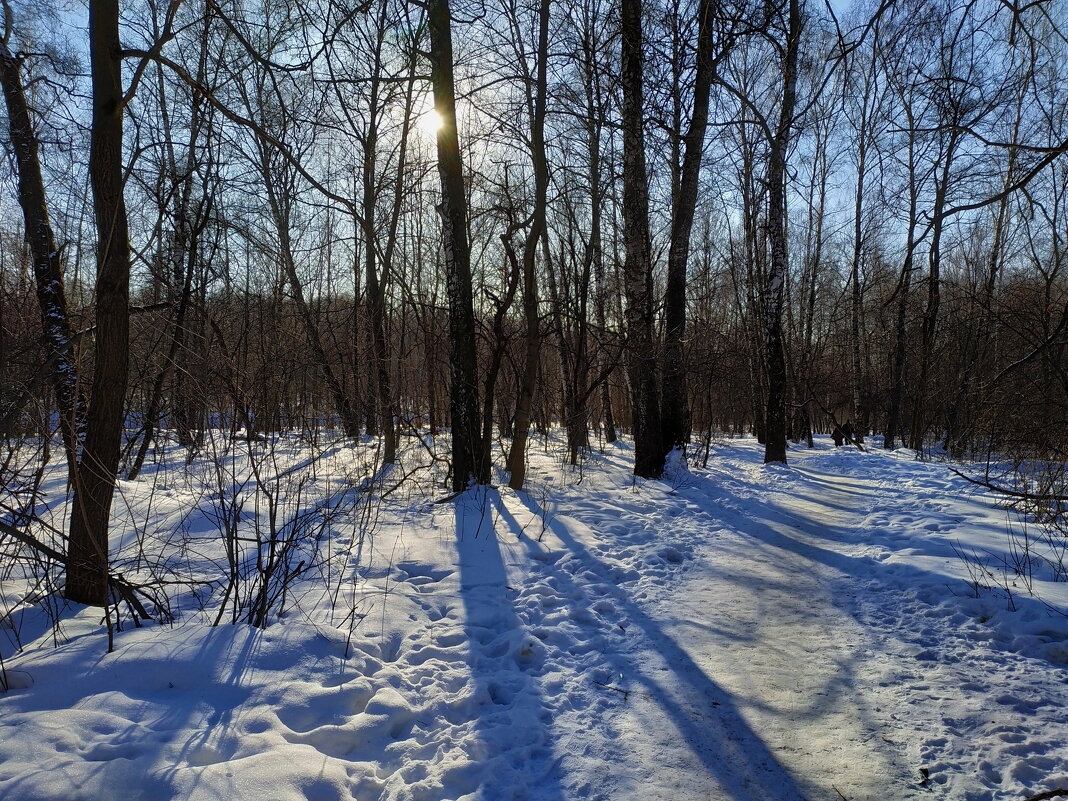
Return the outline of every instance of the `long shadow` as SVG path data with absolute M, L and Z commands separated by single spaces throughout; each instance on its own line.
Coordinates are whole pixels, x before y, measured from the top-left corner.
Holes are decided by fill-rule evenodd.
M 72 773 L 80 782 L 67 797 L 83 797 L 84 793 L 98 790 L 106 796 L 116 787 L 126 787 L 128 792 L 140 798 L 175 798 L 176 776 L 181 769 L 197 764 L 193 759 L 198 750 L 237 738 L 232 725 L 233 713 L 248 696 L 240 684 L 259 643 L 260 633 L 247 628 L 222 627 L 206 631 L 193 656 L 175 659 L 181 670 L 169 667 L 167 656 L 157 655 L 139 659 L 139 672 L 120 682 L 110 674 L 117 656 L 96 652 L 93 660 L 86 659 L 82 680 L 63 683 L 54 668 L 47 675 L 51 683 L 41 686 L 32 702 L 33 711 L 83 709 L 111 718 L 118 716 L 128 718 L 129 725 L 105 739 L 95 738 L 92 749 Z M 39 797 L 39 791 L 23 793 L 23 789 L 32 790 L 37 782 L 37 771 L 16 778 L 5 787 L 4 798 Z M 186 732 L 206 702 L 213 709 L 198 729 L 176 748 L 168 735 Z M 121 693 L 125 705 L 119 713 L 98 706 L 98 698 L 112 692 Z M 227 675 L 212 679 L 213 666 L 227 661 L 232 662 Z M 187 793 L 198 786 L 201 777 L 198 773 L 186 786 Z M 154 643 L 142 643 L 139 647 L 154 654 Z M 146 732 L 168 736 L 146 738 Z M 166 676 L 173 680 L 165 685 Z
M 212 710 L 203 722 L 199 731 L 193 734 L 181 745 L 178 755 L 181 761 L 172 763 L 158 773 L 161 778 L 173 784 L 177 770 L 190 764 L 196 764 L 196 756 L 205 749 L 215 749 L 235 739 L 234 713 L 247 699 L 248 692 L 242 689 L 242 679 L 261 644 L 262 632 L 255 630 L 242 630 L 243 640 L 238 647 L 238 656 L 232 656 L 228 651 L 235 644 L 231 638 L 236 632 L 232 627 L 212 628 L 198 649 L 196 662 L 208 665 L 218 664 L 229 659 L 232 663 L 230 670 L 211 687 Z M 169 727 L 177 732 L 192 717 L 192 710 L 176 705 L 169 714 L 162 715 L 152 724 L 156 727 Z M 204 774 L 197 772 L 188 787 L 190 791 L 201 783 Z
M 840 552 L 833 546 L 858 541 L 856 532 L 850 527 L 813 521 L 793 514 L 778 504 L 764 502 L 761 508 L 765 520 L 739 510 L 753 504 L 753 499 L 734 494 L 724 484 L 714 483 L 708 476 L 698 476 L 696 481 L 681 492 L 694 502 L 708 506 L 711 502 L 720 513 L 719 520 L 752 537 L 755 542 L 770 549 L 772 559 L 777 549 L 839 572 L 843 590 L 855 585 L 855 580 L 875 579 L 887 592 L 895 589 L 895 585 L 931 585 L 943 588 L 948 597 L 975 598 L 975 589 L 968 581 L 901 561 L 889 563 L 867 556 L 852 556 Z M 1039 599 L 1013 593 L 1012 603 L 1017 613 L 1044 616 L 1052 614 L 1046 604 Z M 846 592 L 832 592 L 839 609 L 851 615 L 862 625 L 869 625 L 858 605 L 845 602 Z M 932 552 L 933 541 L 946 542 L 942 535 L 929 535 L 912 544 L 924 547 L 918 553 L 956 558 L 952 552 L 939 554 Z M 797 473 L 806 481 L 825 483 L 819 476 L 798 468 Z M 818 503 L 829 508 L 839 507 L 822 499 Z M 987 641 L 986 647 L 995 647 L 996 641 Z M 1018 653 L 1010 648 L 1005 648 L 1006 653 Z
M 491 513 L 491 503 L 500 499 L 493 489 L 478 488 L 469 491 L 456 500 L 455 519 L 462 600 L 464 605 L 469 667 L 476 695 L 486 701 L 475 723 L 489 759 L 497 762 L 490 784 L 479 789 L 486 799 L 512 797 L 516 789 L 509 783 L 535 775 L 536 786 L 527 787 L 528 797 L 540 801 L 564 801 L 558 758 L 552 747 L 551 715 L 541 695 L 537 678 L 543 657 L 523 627 L 513 603 L 506 570 Z
M 655 675 L 656 665 L 638 664 L 621 654 L 608 655 L 614 662 L 614 670 L 639 683 L 644 693 L 663 710 L 698 760 L 729 796 L 737 801 L 804 801 L 812 791 L 803 787 L 779 761 L 759 735 L 749 726 L 730 693 L 705 673 L 692 657 L 619 587 L 613 598 L 623 609 L 629 621 L 639 627 L 652 647 L 670 667 L 672 678 L 678 682 L 681 692 L 674 690 Z M 611 587 L 610 566 L 603 563 L 571 535 L 559 520 L 547 517 L 547 525 L 571 553 L 605 577 L 604 584 Z M 546 569 L 562 583 L 581 591 L 572 576 L 558 566 L 546 565 Z M 528 494 L 520 492 L 516 495 L 531 514 L 542 517 L 544 511 Z M 517 537 L 528 540 L 521 526 L 510 513 L 507 517 Z M 675 770 L 677 766 L 665 765 L 664 770 Z

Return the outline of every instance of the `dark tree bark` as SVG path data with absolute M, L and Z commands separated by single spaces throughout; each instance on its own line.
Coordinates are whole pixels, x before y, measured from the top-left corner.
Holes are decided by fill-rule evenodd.
M 524 371 L 522 375 L 507 466 L 510 473 L 509 487 L 522 490 L 525 480 L 526 465 L 525 452 L 531 420 L 531 410 L 540 358 L 541 340 L 536 273 L 537 249 L 545 233 L 549 174 L 545 151 L 544 128 L 546 108 L 546 96 L 550 0 L 541 0 L 539 13 L 538 62 L 535 80 L 535 94 L 531 116 L 531 155 L 535 184 L 532 222 L 525 241 L 522 267 L 523 305 L 526 326 Z
M 489 479 L 489 462 L 481 435 L 476 352 L 476 331 L 473 307 L 471 263 L 467 221 L 468 213 L 456 120 L 450 7 L 448 0 L 429 0 L 427 5 L 430 46 L 431 79 L 436 110 L 443 122 L 437 132 L 437 161 L 442 194 L 440 209 L 442 219 L 450 341 L 450 402 L 452 433 L 452 486 L 454 493 L 464 490 L 470 482 L 487 483 Z
M 941 257 L 942 240 L 946 218 L 945 211 L 952 174 L 955 152 L 960 136 L 955 129 L 950 135 L 939 177 L 936 181 L 929 256 L 928 297 L 921 325 L 921 341 L 920 368 L 915 395 L 909 446 L 915 450 L 922 451 L 927 430 L 929 424 L 927 398 L 941 299 Z
M 377 260 L 375 219 L 377 190 L 376 178 L 380 107 L 381 71 L 381 54 L 386 21 L 387 5 L 383 2 L 380 7 L 378 29 L 370 88 L 370 107 L 369 124 L 364 136 L 363 146 L 362 198 L 365 268 L 372 349 L 375 367 L 374 375 L 377 392 L 377 417 L 382 433 L 384 465 L 396 462 L 397 442 L 397 429 L 393 413 L 393 393 L 389 364 L 385 294 L 388 262 L 382 265 L 381 279 Z M 405 114 L 404 139 L 407 135 L 408 114 Z M 398 182 L 403 181 L 403 168 L 398 175 Z
M 38 144 L 25 95 L 19 58 L 9 50 L 10 20 L 6 20 L 5 34 L 0 46 L 0 74 L 8 115 L 9 128 L 17 173 L 19 202 L 22 209 L 27 241 L 32 257 L 37 298 L 40 307 L 43 333 L 50 353 L 52 382 L 69 472 L 73 480 L 78 460 L 79 404 L 77 388 L 77 374 L 71 351 L 71 335 L 64 288 L 61 253 L 57 246 L 50 220 L 40 162 Z
M 689 439 L 691 426 L 687 397 L 683 348 L 686 318 L 686 278 L 691 236 L 697 200 L 700 171 L 709 111 L 709 98 L 713 75 L 712 51 L 713 41 L 713 17 L 717 4 L 716 0 L 702 0 L 699 7 L 699 25 L 693 107 L 689 128 L 684 138 L 685 146 L 678 192 L 675 198 L 669 247 L 665 301 L 665 348 L 662 395 L 662 415 L 663 445 L 666 450 L 684 446 Z
M 907 312 L 913 267 L 914 224 L 910 223 L 906 252 L 897 289 L 898 295 L 894 331 L 894 346 L 890 371 L 890 387 L 887 419 L 884 434 L 884 449 L 893 449 L 896 440 L 902 433 L 901 416 L 904 394 L 904 375 L 907 352 Z
M 649 202 L 643 123 L 643 69 L 641 0 L 621 0 L 621 60 L 623 163 L 624 282 L 627 305 L 625 316 L 627 329 L 626 356 L 632 403 L 633 430 L 635 442 L 635 474 L 647 478 L 659 478 L 663 472 L 665 457 L 662 441 L 660 409 L 656 368 L 657 354 L 653 336 L 654 306 L 651 245 L 648 214 Z
M 509 339 L 506 330 L 506 319 L 518 290 L 522 268 L 518 257 L 510 240 L 511 235 L 518 226 L 512 224 L 501 237 L 508 265 L 508 275 L 503 296 L 494 298 L 496 307 L 492 320 L 493 344 L 485 371 L 482 414 L 482 437 L 489 454 L 491 446 L 494 420 L 493 407 L 496 394 L 496 385 L 508 346 Z M 506 420 L 501 426 L 501 435 L 506 436 L 511 435 L 508 431 L 507 416 L 511 410 L 509 405 L 501 399 L 506 409 L 501 416 Z
M 904 92 L 901 91 L 901 106 L 908 125 L 907 158 L 909 200 L 908 223 L 904 257 L 897 288 L 897 306 L 895 314 L 893 355 L 890 366 L 888 408 L 883 444 L 885 449 L 893 449 L 896 440 L 900 436 L 904 445 L 905 438 L 902 417 L 905 393 L 905 369 L 907 357 L 907 314 L 912 278 L 917 225 L 919 181 L 917 173 L 916 135 L 911 103 L 905 100 Z
M 120 452 L 125 396 L 129 365 L 129 298 L 130 264 L 127 215 L 123 194 L 123 100 L 118 0 L 91 0 L 89 11 L 90 52 L 93 105 L 89 175 L 92 190 L 97 239 L 95 366 L 86 425 L 85 444 L 76 477 L 69 538 L 65 597 L 72 601 L 94 605 L 106 605 L 108 598 L 108 524 Z
M 589 250 L 584 254 L 581 266 L 573 277 L 568 275 L 568 253 L 573 266 L 577 258 L 576 254 L 574 225 L 569 223 L 567 236 L 561 238 L 559 255 L 555 261 L 548 254 L 545 259 L 553 331 L 556 335 L 562 374 L 562 395 L 569 464 L 577 465 L 579 452 L 588 445 L 588 407 L 586 343 L 586 297 L 591 270 Z M 562 280 L 557 281 L 557 266 Z M 565 316 L 565 305 L 569 311 Z
M 601 339 L 597 362 L 604 378 L 599 385 L 601 420 L 606 443 L 616 442 L 617 437 L 609 379 L 613 360 L 608 353 L 606 342 L 608 336 L 607 323 L 608 288 L 606 282 L 602 226 L 603 222 L 603 208 L 606 192 L 602 172 L 602 130 L 606 113 L 605 94 L 600 76 L 601 64 L 599 58 L 600 44 L 597 19 L 590 4 L 585 3 L 582 12 L 581 58 L 586 118 L 585 123 L 590 209 L 590 227 L 587 254 L 593 274 L 595 296 L 594 301 L 595 325 Z
M 770 250 L 769 269 L 764 291 L 763 320 L 765 339 L 768 389 L 766 415 L 765 463 L 787 461 L 786 388 L 787 381 L 782 319 L 788 263 L 786 224 L 785 172 L 796 99 L 797 68 L 802 22 L 799 0 L 790 0 L 785 48 L 782 62 L 783 90 L 779 121 L 770 148 L 768 172 L 768 235 Z
M 867 431 L 868 418 L 865 398 L 867 394 L 862 361 L 862 338 L 861 334 L 863 306 L 862 301 L 861 270 L 864 242 L 863 215 L 866 199 L 865 190 L 868 166 L 867 161 L 869 151 L 873 143 L 871 130 L 875 106 L 878 101 L 875 95 L 876 54 L 874 48 L 866 75 L 860 78 L 863 82 L 863 88 L 859 98 L 861 103 L 856 142 L 857 164 L 857 181 L 854 198 L 853 243 L 850 274 L 851 301 L 850 308 L 850 339 L 852 395 L 852 418 L 856 431 L 856 441 L 862 444 Z

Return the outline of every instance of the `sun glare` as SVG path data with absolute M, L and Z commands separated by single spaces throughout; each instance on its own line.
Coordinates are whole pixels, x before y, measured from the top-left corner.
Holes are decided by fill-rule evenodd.
M 444 121 L 439 112 L 435 109 L 431 108 L 424 113 L 420 118 L 420 124 L 423 130 L 429 134 L 436 134 L 442 128 Z

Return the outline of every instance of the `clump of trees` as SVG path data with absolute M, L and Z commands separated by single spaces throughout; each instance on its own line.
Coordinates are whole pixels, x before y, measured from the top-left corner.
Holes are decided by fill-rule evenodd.
M 658 478 L 671 451 L 697 442 L 707 460 L 713 430 L 756 433 L 768 462 L 786 462 L 788 446 L 849 418 L 860 436 L 882 434 L 884 447 L 944 448 L 956 457 L 992 451 L 1063 463 L 1068 447 L 1068 285 L 1063 268 L 1068 151 L 1065 22 L 1050 4 L 973 0 L 858 2 L 845 14 L 809 0 L 493 0 L 413 0 L 124 3 L 92 0 L 83 33 L 50 40 L 49 3 L 5 0 L 0 65 L 9 153 L 0 227 L 0 431 L 12 453 L 23 438 L 60 436 L 73 494 L 66 559 L 68 598 L 101 605 L 107 601 L 110 505 L 117 477 L 136 479 L 152 446 L 170 438 L 195 455 L 212 429 L 248 439 L 291 429 L 380 438 L 382 464 L 394 463 L 402 435 L 447 432 L 451 490 L 491 481 L 496 465 L 521 490 L 530 432 L 562 425 L 573 464 L 594 441 L 633 435 L 636 475 Z

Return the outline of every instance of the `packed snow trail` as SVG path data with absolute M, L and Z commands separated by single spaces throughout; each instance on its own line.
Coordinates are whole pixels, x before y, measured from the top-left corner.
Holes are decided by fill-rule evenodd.
M 596 797 L 754 799 L 878 798 L 889 785 L 897 788 L 894 798 L 909 797 L 907 775 L 899 754 L 883 740 L 855 686 L 858 646 L 869 636 L 855 619 L 837 609 L 830 588 L 841 582 L 833 569 L 804 555 L 810 533 L 850 525 L 856 504 L 848 483 L 825 478 L 813 499 L 794 498 L 777 515 L 756 520 L 733 513 L 727 495 L 703 481 L 684 479 L 676 500 L 663 485 L 644 484 L 638 495 L 665 494 L 661 503 L 648 504 L 641 524 L 632 504 L 577 501 L 550 524 L 552 532 L 580 565 L 586 594 L 615 598 L 627 635 L 606 650 L 607 664 L 600 669 L 610 680 L 597 685 L 618 693 L 611 717 L 620 736 L 618 758 L 602 761 Z M 627 564 L 642 572 L 681 573 L 679 581 L 649 582 L 630 599 L 612 581 Z M 763 512 L 775 510 L 775 497 L 768 497 Z M 705 544 L 715 532 L 715 546 Z
M 711 474 L 677 475 L 677 497 L 656 498 L 663 485 L 647 483 L 637 493 L 648 493 L 643 535 L 627 524 L 628 506 L 576 501 L 561 526 L 583 527 L 582 538 L 627 564 L 649 564 L 615 542 L 624 533 L 687 565 L 678 582 L 661 582 L 634 597 L 659 626 L 649 645 L 668 657 L 663 683 L 674 686 L 693 722 L 703 718 L 720 733 L 714 739 L 664 705 L 622 713 L 640 751 L 675 741 L 731 759 L 719 739 L 744 741 L 746 754 L 760 756 L 731 775 L 685 759 L 661 772 L 665 784 L 652 797 L 675 797 L 677 775 L 710 787 L 702 797 L 732 799 L 799 797 L 811 799 L 1020 798 L 1031 793 L 1011 790 L 1015 786 L 1068 786 L 1068 701 L 1064 615 L 1025 595 L 1011 601 L 990 591 L 975 599 L 953 544 L 958 536 L 989 545 L 1004 537 L 1004 515 L 942 466 L 918 464 L 909 457 L 827 450 L 793 453 L 791 468 L 734 459 Z M 719 704 L 710 708 L 695 685 L 716 686 Z M 656 657 L 638 648 L 630 669 Z M 1045 587 L 1064 604 L 1064 585 Z
M 232 799 L 255 801 L 871 801 L 1016 801 L 1041 790 L 1068 786 L 1068 584 L 1033 580 L 1042 601 L 1014 588 L 1006 571 L 1003 590 L 980 585 L 957 555 L 960 545 L 989 554 L 1005 548 L 1005 514 L 942 465 L 917 463 L 909 453 L 859 453 L 851 449 L 794 450 L 789 467 L 762 466 L 758 445 L 747 439 L 718 447 L 707 470 L 672 469 L 665 481 L 640 482 L 630 475 L 630 449 L 612 446 L 577 469 L 535 453 L 526 493 L 480 488 L 446 506 L 393 499 L 382 506 L 374 536 L 360 547 L 359 580 L 346 585 L 339 607 L 312 581 L 294 591 L 293 611 L 261 632 L 242 625 L 211 628 L 212 608 L 170 626 L 117 632 L 115 653 L 106 655 L 96 610 L 65 612 L 60 648 L 46 636 L 19 656 L 3 650 L 11 692 L 0 696 L 0 797 L 7 801 L 146 801 Z M 334 543 L 343 553 L 351 529 Z
M 683 495 L 703 494 L 722 511 L 717 520 L 732 541 L 698 553 L 699 563 L 658 608 L 658 613 L 681 638 L 700 644 L 702 666 L 729 691 L 764 742 L 803 787 L 807 799 L 913 798 L 916 793 L 912 780 L 921 778 L 914 767 L 906 766 L 903 751 L 885 737 L 878 697 L 869 695 L 871 673 L 879 669 L 867 660 L 877 646 L 876 635 L 841 607 L 841 601 L 851 593 L 844 567 L 845 557 L 827 544 L 843 541 L 847 532 L 859 529 L 872 487 L 804 466 L 791 467 L 791 483 L 802 482 L 805 490 L 766 494 L 755 516 L 730 510 L 743 506 L 726 491 L 701 483 L 683 490 Z M 774 475 L 783 468 L 760 468 Z

